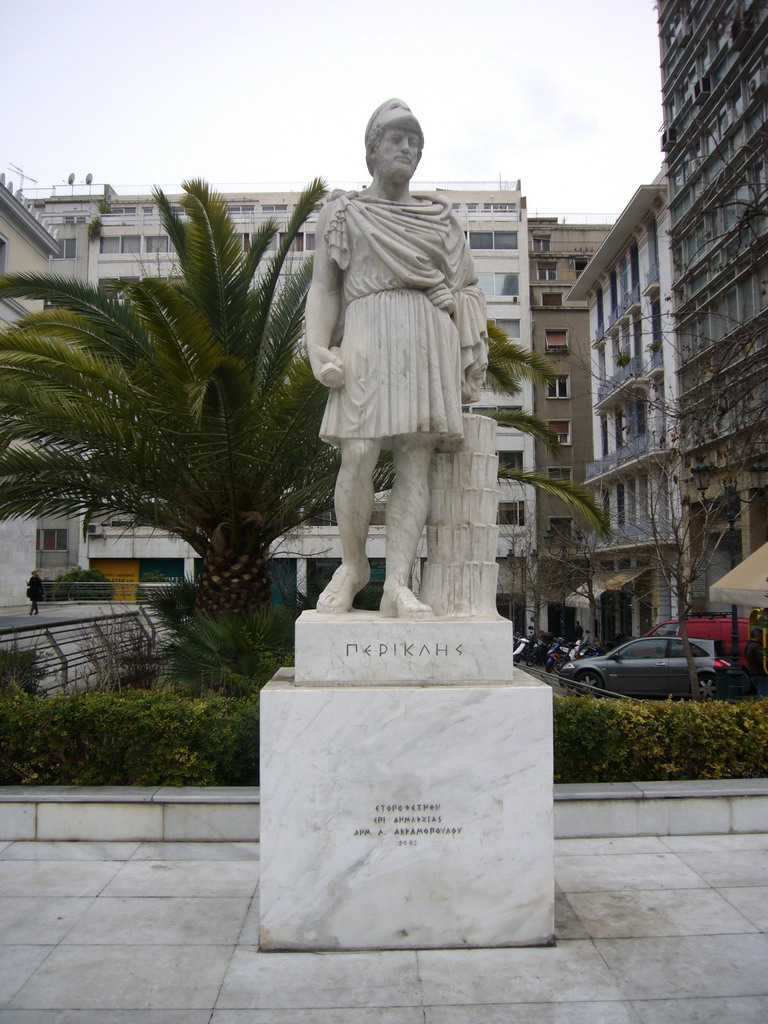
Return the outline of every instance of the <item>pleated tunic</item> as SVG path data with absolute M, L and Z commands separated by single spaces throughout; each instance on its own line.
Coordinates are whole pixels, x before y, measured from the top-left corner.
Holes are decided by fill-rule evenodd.
M 462 372 L 477 358 L 485 358 L 485 308 L 463 232 L 444 199 L 432 196 L 414 196 L 415 202 L 406 205 L 350 193 L 335 199 L 326 236 L 330 258 L 343 270 L 342 322 L 337 326 L 344 371 L 344 386 L 331 390 L 319 436 L 332 445 L 346 438 L 379 439 L 389 447 L 392 438 L 403 435 L 428 435 L 441 450 L 457 447 L 462 442 L 461 399 Z

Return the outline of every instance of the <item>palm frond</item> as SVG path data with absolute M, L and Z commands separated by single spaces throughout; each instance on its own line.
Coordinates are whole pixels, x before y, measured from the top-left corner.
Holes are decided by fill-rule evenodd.
M 595 529 L 600 536 L 608 536 L 610 532 L 609 518 L 603 509 L 596 504 L 593 496 L 581 486 L 572 482 L 555 480 L 535 472 L 510 469 L 499 469 L 500 479 L 534 487 L 546 493 L 559 498 L 582 516 L 589 526 Z

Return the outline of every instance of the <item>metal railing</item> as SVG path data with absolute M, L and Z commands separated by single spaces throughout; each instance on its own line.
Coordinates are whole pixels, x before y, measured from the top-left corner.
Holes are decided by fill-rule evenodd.
M 49 603 L 79 603 L 83 602 L 106 603 L 144 603 L 154 591 L 161 590 L 175 581 L 164 583 L 110 581 L 43 581 L 44 602 Z
M 112 690 L 131 685 L 139 672 L 157 665 L 156 644 L 158 633 L 155 624 L 143 608 L 89 617 L 54 619 L 47 615 L 43 621 L 0 628 L 0 653 L 35 651 L 35 669 L 39 669 L 37 686 L 46 692 L 69 692 L 93 687 L 97 683 L 107 684 Z

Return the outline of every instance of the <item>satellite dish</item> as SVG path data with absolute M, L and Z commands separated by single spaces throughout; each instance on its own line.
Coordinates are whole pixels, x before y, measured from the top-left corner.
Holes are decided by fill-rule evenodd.
M 85 183 L 90 186 L 92 183 L 93 179 L 93 175 L 91 173 L 87 173 L 85 180 Z
M 70 186 L 74 184 L 75 180 L 75 174 L 71 173 L 68 178 L 67 180 L 70 185 Z

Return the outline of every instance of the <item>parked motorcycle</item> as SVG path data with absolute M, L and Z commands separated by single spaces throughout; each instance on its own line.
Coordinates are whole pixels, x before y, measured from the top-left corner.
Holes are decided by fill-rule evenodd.
M 545 663 L 545 670 L 549 673 L 553 672 L 568 659 L 575 644 L 561 637 L 555 639 L 548 651 Z

